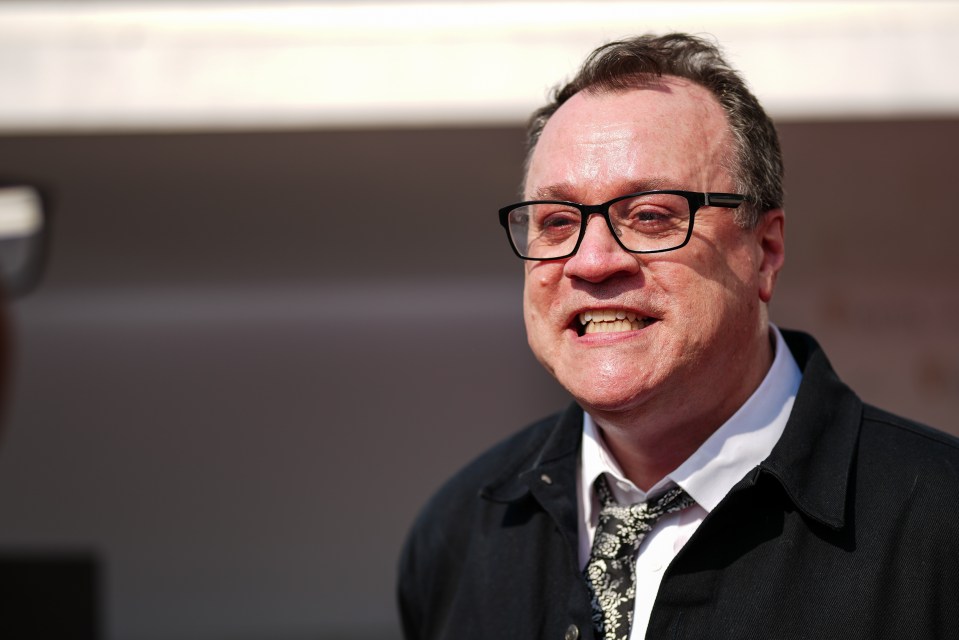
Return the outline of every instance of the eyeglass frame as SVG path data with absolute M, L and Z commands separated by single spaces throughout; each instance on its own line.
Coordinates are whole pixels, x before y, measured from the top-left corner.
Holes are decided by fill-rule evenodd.
M 499 219 L 506 232 L 510 246 L 515 254 L 523 260 L 540 261 L 561 260 L 575 255 L 578 250 L 585 235 L 588 221 L 591 215 L 599 215 L 603 217 L 611 234 L 621 248 L 629 253 L 642 254 L 660 253 L 677 250 L 688 244 L 691 237 L 696 214 L 700 208 L 711 206 L 730 209 L 736 209 L 745 202 L 755 202 L 748 196 L 734 193 L 712 192 L 696 192 L 681 190 L 649 190 L 622 195 L 600 204 L 587 205 L 570 201 L 552 200 L 535 200 L 518 202 L 499 209 Z M 617 234 L 609 215 L 609 210 L 612 205 L 626 199 L 655 194 L 677 195 L 685 198 L 689 205 L 689 223 L 684 240 L 676 246 L 664 249 L 633 250 L 626 247 Z M 579 232 L 575 245 L 569 253 L 555 257 L 543 258 L 523 256 L 517 248 L 510 232 L 508 217 L 510 212 L 520 207 L 540 204 L 553 204 L 570 206 L 579 210 L 581 217 Z

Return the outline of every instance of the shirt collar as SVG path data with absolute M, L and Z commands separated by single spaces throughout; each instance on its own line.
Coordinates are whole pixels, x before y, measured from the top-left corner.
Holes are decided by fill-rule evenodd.
M 775 342 L 774 361 L 761 384 L 735 414 L 718 429 L 684 462 L 645 493 L 626 478 L 619 465 L 606 446 L 592 417 L 584 412 L 581 457 L 581 495 L 590 497 L 593 484 L 600 474 L 607 473 L 611 478 L 610 487 L 617 501 L 625 504 L 643 501 L 676 485 L 680 486 L 707 512 L 715 508 L 727 493 L 751 470 L 767 458 L 782 434 L 792 408 L 802 375 L 779 330 L 772 325 L 771 329 Z M 584 500 L 584 504 L 596 506 L 595 500 Z

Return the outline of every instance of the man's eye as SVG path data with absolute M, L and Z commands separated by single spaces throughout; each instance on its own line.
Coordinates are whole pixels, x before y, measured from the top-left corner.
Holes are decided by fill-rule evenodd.
M 543 222 L 543 228 L 557 229 L 557 230 L 573 226 L 577 223 L 570 215 L 550 215 Z
M 548 210 L 544 209 L 537 212 L 535 217 L 537 226 L 544 231 L 556 232 L 578 228 L 579 218 L 578 212 L 566 210 Z
M 667 220 L 673 216 L 669 211 L 646 209 L 641 209 L 633 213 L 631 217 L 635 220 L 642 222 L 655 222 Z
M 643 233 L 659 233 L 683 224 L 688 215 L 689 208 L 687 200 L 683 197 L 672 193 L 651 193 L 636 197 L 626 198 L 615 203 L 610 212 L 611 218 L 616 225 L 622 225 Z
M 659 207 L 643 206 L 632 210 L 627 217 L 629 224 L 640 226 L 653 226 L 673 224 L 677 218 L 677 214 L 667 208 Z

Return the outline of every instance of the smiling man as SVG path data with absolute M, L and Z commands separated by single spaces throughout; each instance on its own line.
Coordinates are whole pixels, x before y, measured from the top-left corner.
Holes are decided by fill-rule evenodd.
M 531 120 L 523 201 L 499 210 L 511 247 L 525 263 L 524 314 L 529 343 L 538 360 L 575 397 L 576 405 L 521 432 L 482 456 L 443 487 L 417 520 L 401 559 L 399 597 L 406 638 L 601 638 L 610 640 L 671 637 L 806 638 L 958 637 L 959 631 L 959 525 L 959 443 L 953 438 L 865 405 L 837 379 L 821 349 L 809 335 L 779 330 L 769 323 L 767 307 L 785 258 L 781 158 L 775 129 L 755 98 L 713 45 L 699 38 L 676 34 L 635 38 L 601 47 Z

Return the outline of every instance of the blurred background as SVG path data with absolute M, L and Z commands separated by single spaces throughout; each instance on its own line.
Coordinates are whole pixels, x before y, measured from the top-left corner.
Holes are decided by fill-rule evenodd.
M 496 220 L 496 208 L 516 199 L 522 166 L 525 118 L 595 45 L 627 34 L 680 30 L 715 35 L 779 124 L 786 160 L 788 262 L 772 307 L 776 323 L 813 332 L 841 374 L 867 401 L 959 434 L 959 224 L 955 193 L 959 139 L 959 72 L 956 67 L 957 3 L 479 2 L 144 2 L 0 2 L 0 175 L 34 178 L 52 191 L 55 205 L 51 251 L 43 285 L 13 307 L 17 358 L 0 453 L 0 556 L 93 559 L 94 637 L 122 640 L 399 639 L 393 596 L 396 555 L 416 511 L 446 477 L 488 445 L 568 401 L 528 354 L 520 311 L 521 271 Z

